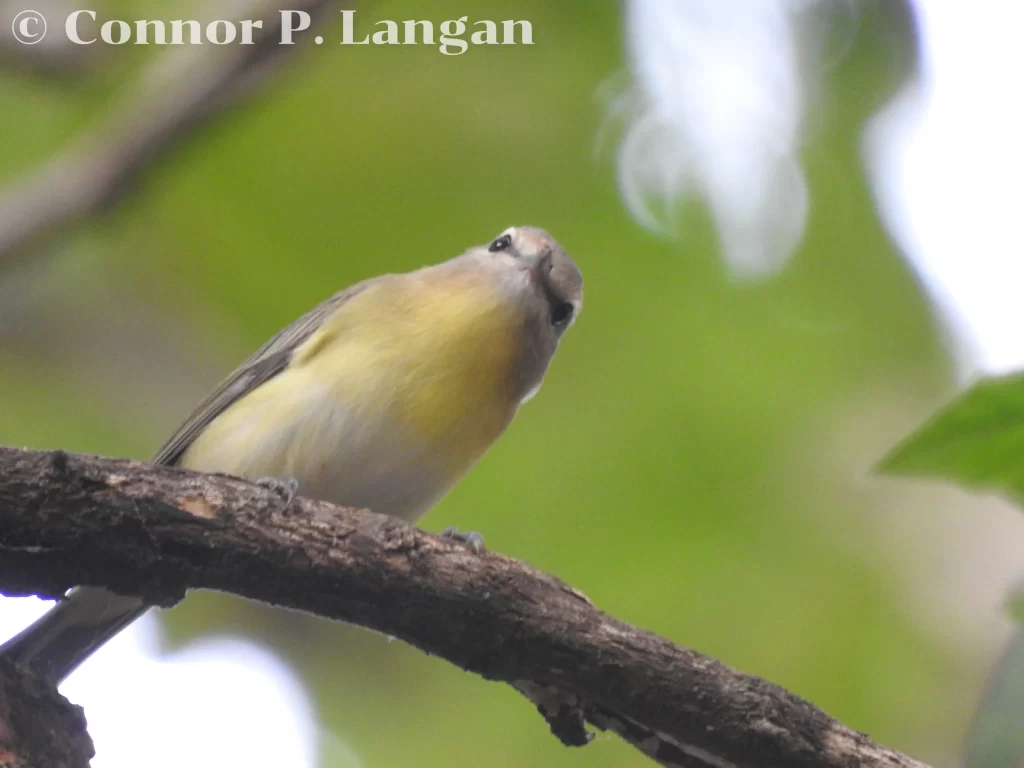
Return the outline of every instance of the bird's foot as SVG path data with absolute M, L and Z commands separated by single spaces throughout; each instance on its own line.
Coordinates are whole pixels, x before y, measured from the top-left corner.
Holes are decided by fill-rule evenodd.
M 299 484 L 297 479 L 293 478 L 264 477 L 256 480 L 256 484 L 278 494 L 284 501 L 286 510 L 290 508 L 296 496 Z
M 463 544 L 477 554 L 483 551 L 483 546 L 484 538 L 480 533 L 473 531 L 464 532 L 459 532 L 457 527 L 451 526 L 441 531 L 440 536 Z

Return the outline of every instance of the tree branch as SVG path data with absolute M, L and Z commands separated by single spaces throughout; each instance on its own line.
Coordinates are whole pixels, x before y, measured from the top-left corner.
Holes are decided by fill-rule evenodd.
M 9 595 L 59 596 L 75 584 L 97 585 L 169 606 L 191 588 L 214 589 L 367 627 L 402 640 L 489 679 L 509 682 L 539 706 L 555 733 L 567 744 L 586 744 L 585 722 L 614 731 L 663 765 L 708 768 L 742 766 L 923 768 L 923 764 L 875 744 L 792 693 L 599 612 L 581 592 L 521 562 L 489 551 L 477 554 L 454 542 L 419 531 L 391 517 L 298 498 L 289 506 L 271 491 L 235 478 L 59 452 L 45 454 L 0 447 L 0 591 Z
M 124 197 L 151 166 L 193 132 L 195 128 L 224 110 L 265 80 L 299 45 L 281 45 L 281 14 L 264 0 L 249 0 L 239 8 L 238 18 L 264 18 L 264 29 L 257 29 L 253 45 L 189 46 L 160 57 L 143 74 L 136 88 L 121 107 L 113 109 L 99 124 L 28 177 L 0 193 L 0 263 L 24 256 L 34 246 L 89 216 L 103 212 Z M 310 29 L 296 35 L 297 42 L 311 34 L 319 22 L 344 5 L 337 0 L 293 0 L 288 8 L 309 13 L 312 21 Z
M 5 768 L 87 768 L 94 753 L 93 744 L 86 730 L 85 719 L 81 708 L 70 703 L 50 685 L 37 676 L 18 668 L 6 660 L 0 658 L 0 767 Z

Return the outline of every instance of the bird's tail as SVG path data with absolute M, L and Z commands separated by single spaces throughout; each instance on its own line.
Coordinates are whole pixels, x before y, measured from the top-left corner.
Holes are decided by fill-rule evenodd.
M 71 591 L 66 597 L 34 623 L 0 647 L 0 656 L 31 668 L 55 684 L 62 681 L 96 650 L 150 608 L 138 598 L 121 596 L 101 588 L 80 587 Z

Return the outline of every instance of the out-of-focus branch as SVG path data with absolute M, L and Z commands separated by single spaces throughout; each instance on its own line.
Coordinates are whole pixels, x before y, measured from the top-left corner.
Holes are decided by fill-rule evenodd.
M 317 23 L 331 17 L 343 5 L 336 0 L 292 0 L 287 8 L 308 13 L 312 20 L 309 30 L 295 35 L 295 45 L 280 45 L 283 15 L 263 0 L 238 10 L 237 18 L 263 19 L 263 29 L 254 29 L 253 45 L 189 45 L 160 57 L 146 72 L 122 105 L 115 108 L 93 129 L 21 181 L 0 192 L 0 264 L 26 254 L 28 250 L 83 219 L 104 210 L 121 199 L 154 163 L 174 148 L 198 126 L 254 90 L 316 29 Z
M 61 21 L 81 6 L 72 0 L 0 0 L 0 68 L 41 75 L 55 80 L 73 82 L 89 72 L 95 60 L 101 57 L 102 50 L 99 46 L 76 45 L 69 40 L 57 20 Z M 14 31 L 17 19 L 29 9 L 38 12 L 49 22 L 45 35 L 34 44 L 27 44 L 18 40 Z M 32 26 L 32 35 L 38 31 Z
M 878 745 L 786 690 L 603 614 L 579 591 L 521 562 L 491 552 L 476 553 L 450 540 L 424 533 L 390 517 L 299 498 L 287 503 L 271 491 L 239 479 L 88 456 L 0 448 L 0 591 L 9 595 L 59 596 L 74 584 L 98 585 L 167 605 L 192 588 L 209 588 L 360 625 L 400 639 L 486 678 L 511 683 L 539 707 L 557 736 L 569 745 L 584 745 L 589 739 L 585 723 L 614 731 L 664 766 L 732 768 L 772 765 L 794 768 L 923 768 L 922 763 Z

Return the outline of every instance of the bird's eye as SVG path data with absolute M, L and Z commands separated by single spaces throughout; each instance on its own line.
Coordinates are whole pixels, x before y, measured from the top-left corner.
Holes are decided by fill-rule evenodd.
M 503 234 L 493 241 L 487 249 L 491 252 L 498 252 L 507 249 L 511 243 L 511 235 L 507 234 Z
M 556 326 L 561 326 L 565 324 L 572 318 L 574 311 L 574 306 L 568 302 L 563 302 L 552 309 L 551 320 L 552 324 Z

